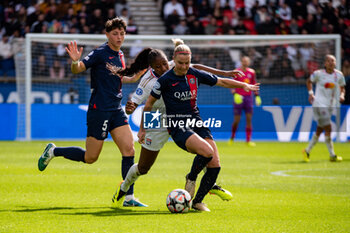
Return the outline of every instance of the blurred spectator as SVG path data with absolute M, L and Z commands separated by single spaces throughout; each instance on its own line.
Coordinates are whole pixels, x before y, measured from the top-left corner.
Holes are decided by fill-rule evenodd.
M 291 59 L 292 63 L 291 63 L 294 73 L 295 78 L 298 79 L 302 79 L 306 78 L 307 72 L 307 68 L 303 58 L 300 52 L 300 50 L 297 50 L 297 54 Z
M 307 4 L 307 13 L 313 15 L 315 15 L 317 12 L 318 0 L 313 0 Z
M 307 14 L 306 1 L 300 0 L 296 0 L 295 4 L 292 7 L 291 5 L 292 9 L 292 17 L 296 19 L 296 18 L 300 17 L 302 18 L 306 18 Z
M 119 17 L 123 19 L 126 23 L 128 26 L 129 21 L 128 23 L 129 16 L 129 12 L 127 8 L 123 8 L 121 12 L 121 15 Z
M 232 27 L 234 27 L 238 25 L 239 17 L 238 12 L 236 11 L 232 11 L 231 23 Z
M 307 19 L 307 20 L 303 26 L 302 30 L 303 29 L 305 29 L 305 31 L 309 34 L 314 34 L 316 29 L 316 24 L 314 18 L 315 17 L 311 14 L 308 14 Z
M 8 35 L 3 35 L 3 36 L 0 42 L 0 64 L 1 76 L 14 76 L 14 68 L 15 70 L 14 64 L 13 51 L 12 44 L 10 43 Z
M 282 71 L 281 74 L 282 81 L 288 82 L 296 80 L 294 78 L 294 72 L 291 65 L 291 61 L 285 56 L 283 56 L 281 64 L 280 71 Z
M 282 3 L 278 10 L 279 11 L 279 15 L 282 20 L 286 21 L 290 21 L 292 17 L 292 13 L 291 9 L 286 3 Z
M 223 14 L 223 8 L 221 6 L 220 0 L 215 0 L 213 10 L 212 16 L 216 18 L 218 20 L 222 20 Z
M 33 74 L 33 77 L 48 77 L 49 75 L 49 71 L 48 64 L 46 62 L 46 57 L 42 54 L 40 55 L 39 55 L 35 65 L 32 70 Z
M 90 28 L 90 32 L 96 34 L 101 33 L 104 28 L 104 24 L 105 24 L 104 20 L 102 16 L 102 12 L 101 9 L 97 9 L 99 8 L 95 9 L 94 8 L 93 14 L 88 18 L 89 20 Z
M 198 17 L 198 10 L 196 6 L 194 5 L 193 0 L 187 0 L 186 3 L 185 8 L 184 6 L 185 15 L 188 16 L 193 15 L 197 17 Z
M 270 16 L 267 17 L 265 22 L 260 24 L 256 26 L 256 31 L 260 34 L 275 34 L 276 32 L 276 27 Z
M 262 77 L 264 78 L 268 78 L 270 75 L 270 71 L 273 65 L 276 58 L 275 59 L 275 55 L 273 55 L 271 48 L 266 48 L 266 51 L 265 56 L 261 63 L 261 69 Z
M 290 34 L 290 32 L 289 28 L 283 20 L 282 23 L 281 21 L 278 28 L 277 26 L 276 34 L 286 35 Z
M 50 78 L 52 79 L 56 79 L 60 80 L 64 78 L 65 74 L 65 70 L 63 65 L 62 64 L 59 60 L 54 60 L 53 64 L 50 68 L 49 70 L 50 72 Z
M 123 8 L 129 9 L 129 7 L 127 1 L 128 0 L 116 0 L 115 7 L 114 7 L 116 15 L 119 16 L 121 15 L 122 9 L 125 9 Z
M 286 49 L 286 51 L 288 55 L 288 59 L 293 60 L 295 59 L 297 55 L 298 49 L 296 45 L 297 44 L 289 44 Z
M 40 14 L 38 17 L 38 18 L 33 24 L 31 27 L 31 32 L 36 33 L 48 32 L 47 31 L 48 25 L 46 24 L 48 24 L 45 20 L 45 16 L 44 14 Z
M 195 35 L 201 35 L 205 34 L 204 29 L 204 28 L 199 20 L 195 20 L 189 28 L 190 34 Z
M 206 26 L 204 30 L 205 30 L 205 34 L 210 35 L 214 35 L 216 32 L 218 28 L 217 23 L 217 19 L 215 17 L 211 17 L 210 19 L 210 23 Z
M 202 0 L 198 8 L 199 14 L 198 12 L 198 16 L 200 20 L 207 17 L 211 14 L 211 9 L 209 5 L 208 6 L 208 1 L 206 0 Z
M 164 5 L 163 14 L 164 12 L 164 18 L 167 19 L 169 15 L 173 13 L 174 11 L 175 10 L 180 17 L 184 17 L 185 15 L 184 9 L 182 4 L 180 3 L 176 0 L 172 0 L 168 2 Z
M 303 60 L 304 64 L 303 66 L 306 66 L 307 62 L 311 60 L 311 59 L 314 55 L 314 49 L 313 49 L 311 44 L 309 43 L 304 43 L 300 49 L 299 47 L 299 51 Z
M 173 30 L 176 26 L 177 25 L 179 24 L 180 20 L 180 18 L 177 11 L 175 10 L 174 9 L 173 13 L 168 16 L 165 22 L 166 29 L 166 33 L 169 34 L 173 34 Z
M 299 34 L 299 27 L 297 22 L 296 19 L 292 18 L 292 19 L 289 25 L 290 33 L 293 34 Z
M 294 72 L 291 66 L 291 63 L 289 59 L 288 60 L 288 55 L 289 54 L 285 53 L 280 57 L 277 57 L 271 69 L 270 76 L 270 78 L 275 79 L 277 79 L 283 81 L 293 81 Z
M 228 17 L 226 16 L 224 16 L 223 21 L 221 26 L 221 30 L 224 35 L 227 35 L 230 29 L 232 28 Z
M 344 21 L 344 19 L 340 18 L 338 19 L 338 23 L 333 26 L 335 26 L 334 29 L 334 33 L 342 35 L 345 33 L 346 26 L 347 27 Z
M 349 80 L 350 76 L 350 63 L 349 59 L 345 59 L 343 62 L 342 67 L 342 71 L 344 76 L 346 80 Z
M 254 21 L 256 25 L 258 25 L 266 22 L 268 15 L 269 15 L 265 6 L 258 8 L 256 13 L 254 17 Z
M 234 27 L 234 30 L 237 35 L 242 35 L 246 34 L 248 30 L 247 29 L 244 24 L 243 20 L 241 18 L 238 22 L 237 26 Z
M 129 20 L 129 22 L 126 29 L 126 33 L 129 34 L 138 34 L 138 28 L 136 24 L 135 24 L 132 16 L 130 16 L 128 22 Z
M 179 24 L 175 26 L 174 30 L 173 28 L 173 33 L 176 35 L 184 35 L 189 33 L 189 29 L 188 27 L 185 19 L 181 19 Z
M 261 6 L 265 6 L 267 4 L 266 0 L 244 0 L 245 12 L 244 12 L 246 17 L 249 18 L 253 17 L 252 13 L 251 12 L 253 11 L 251 11 L 254 5 Z
M 346 2 L 348 1 L 345 0 L 341 0 L 341 2 L 339 6 L 338 7 L 339 14 L 339 18 L 344 19 L 348 19 L 349 17 L 349 7 Z
M 110 20 L 108 19 L 112 19 L 116 17 L 115 10 L 113 8 L 109 8 L 111 9 L 108 9 L 107 14 L 107 18 L 106 16 L 105 21 Z M 126 7 L 125 9 L 127 9 Z

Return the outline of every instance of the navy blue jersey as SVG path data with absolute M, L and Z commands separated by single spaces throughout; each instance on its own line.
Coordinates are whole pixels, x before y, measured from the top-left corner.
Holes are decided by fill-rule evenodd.
M 106 43 L 102 45 L 88 54 L 82 61 L 85 65 L 86 69 L 91 68 L 91 97 L 89 103 L 89 108 L 96 109 L 103 111 L 111 111 L 120 108 L 120 104 L 122 97 L 122 82 L 121 77 L 112 74 L 106 67 L 106 63 L 110 63 L 118 67 L 125 68 L 125 64 L 124 57 L 122 51 L 117 52 L 113 50 L 108 46 L 106 41 Z
M 158 99 L 162 96 L 166 107 L 166 111 L 167 115 L 180 115 L 178 114 L 186 115 L 199 116 L 199 111 L 197 105 L 197 92 L 199 84 L 206 84 L 212 86 L 217 83 L 217 76 L 208 73 L 203 71 L 198 70 L 194 68 L 190 67 L 186 75 L 182 76 L 176 75 L 173 69 L 170 70 L 161 76 L 155 84 L 151 93 L 152 96 Z

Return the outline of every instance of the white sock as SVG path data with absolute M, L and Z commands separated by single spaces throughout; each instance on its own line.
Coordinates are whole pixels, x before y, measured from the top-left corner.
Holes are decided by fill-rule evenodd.
M 133 166 L 131 166 L 128 172 L 124 181 L 121 185 L 121 190 L 125 192 L 127 192 L 132 184 L 137 180 L 140 175 L 140 174 L 138 170 L 138 164 L 136 163 L 137 164 L 133 164 Z
M 334 148 L 333 146 L 333 142 L 330 136 L 326 136 L 325 138 L 325 142 L 329 152 L 330 156 L 335 156 Z
M 124 200 L 127 201 L 133 200 L 134 198 L 134 194 L 129 194 L 131 195 L 126 195 Z
M 309 154 L 311 150 L 318 141 L 319 137 L 315 134 L 314 134 L 310 142 L 309 143 L 308 148 L 307 146 L 306 150 Z

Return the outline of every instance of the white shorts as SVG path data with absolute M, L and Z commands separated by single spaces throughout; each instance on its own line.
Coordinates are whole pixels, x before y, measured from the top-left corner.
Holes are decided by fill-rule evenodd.
M 145 139 L 145 143 L 141 145 L 143 146 L 142 147 L 151 151 L 159 151 L 164 145 L 168 140 L 170 136 L 167 130 L 165 130 L 159 131 L 155 130 L 153 131 L 146 131 Z
M 314 117 L 318 125 L 318 126 L 323 127 L 331 124 L 331 118 L 333 111 L 334 108 L 330 107 L 313 107 L 313 111 Z

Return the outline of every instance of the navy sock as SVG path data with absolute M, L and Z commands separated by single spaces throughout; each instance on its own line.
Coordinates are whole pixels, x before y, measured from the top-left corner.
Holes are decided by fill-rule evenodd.
M 54 150 L 54 156 L 59 157 L 57 156 L 62 156 L 67 159 L 69 159 L 75 161 L 81 161 L 85 163 L 85 159 L 84 158 L 85 154 L 85 150 L 80 147 L 56 147 Z
M 134 163 L 134 156 L 130 157 L 122 156 L 122 176 L 124 181 L 125 179 L 127 174 L 130 168 Z M 126 194 L 126 195 L 130 195 L 134 193 L 134 184 L 132 184 Z
M 221 168 L 219 167 L 215 168 L 207 168 L 207 169 L 206 173 L 202 177 L 200 186 L 193 201 L 193 204 L 202 202 L 206 194 L 208 193 L 215 183 Z
M 198 175 L 209 162 L 211 161 L 212 157 L 208 158 L 201 155 L 196 155 L 193 161 L 190 173 L 186 176 L 191 180 L 194 181 L 196 180 Z

